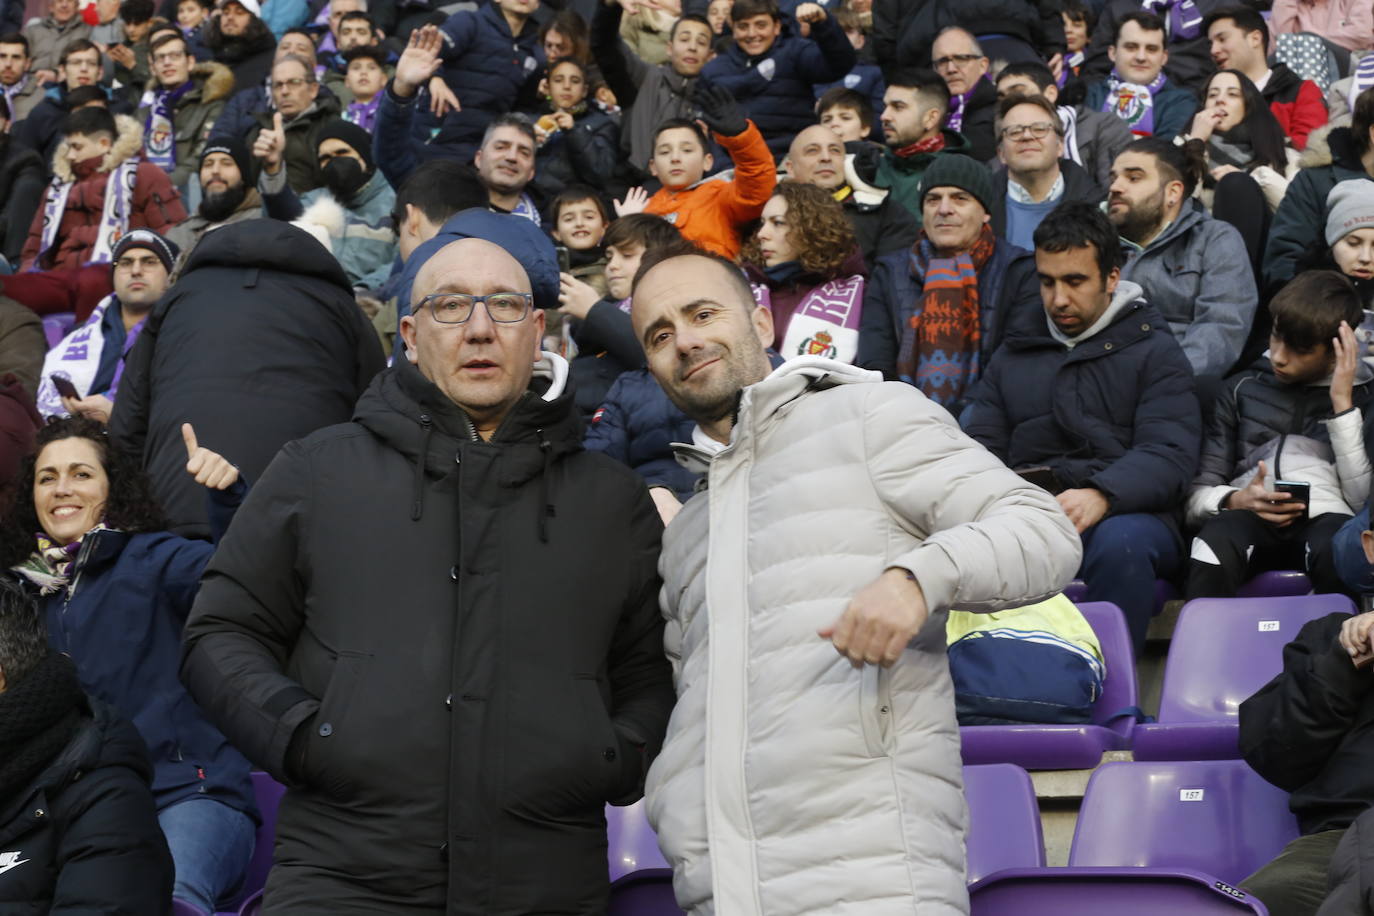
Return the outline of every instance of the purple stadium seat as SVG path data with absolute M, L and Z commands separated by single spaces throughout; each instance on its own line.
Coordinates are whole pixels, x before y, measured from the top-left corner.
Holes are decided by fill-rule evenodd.
M 1237 597 L 1252 598 L 1297 596 L 1310 594 L 1312 590 L 1311 581 L 1304 572 L 1293 570 L 1276 570 L 1262 573 L 1244 584 L 1237 590 Z
M 659 848 L 655 835 L 644 811 L 644 801 L 641 800 L 627 807 L 606 806 L 609 869 L 610 881 L 615 882 L 628 874 L 647 869 L 670 869 Z
M 1035 791 L 1029 776 L 1023 768 L 1007 764 L 963 767 L 964 788 L 969 810 L 969 830 L 967 840 L 967 880 L 971 883 L 1002 869 L 1042 867 L 1046 864 L 1041 823 Z
M 1165 603 L 1178 597 L 1177 590 L 1173 584 L 1166 580 L 1160 579 L 1155 582 L 1155 613 L 1158 613 Z M 1083 580 L 1075 579 L 1064 588 L 1063 593 L 1071 601 L 1077 604 L 1083 604 L 1087 599 L 1087 584 Z
M 173 916 L 207 916 L 207 914 L 199 908 L 191 904 L 173 897 L 171 911 Z
M 610 899 L 607 911 L 608 916 L 684 916 L 683 911 L 677 906 L 673 892 L 671 869 L 652 868 L 635 872 L 625 876 L 612 884 Z
M 256 899 L 257 909 L 261 907 L 261 893 L 272 865 L 273 849 L 278 806 L 286 788 L 265 772 L 255 771 L 252 776 L 257 804 L 263 821 L 257 831 L 255 849 L 246 874 L 241 894 L 234 904 L 236 909 L 229 911 L 241 914 L 258 911 L 245 909 Z
M 970 888 L 971 916 L 1159 916 L 1170 913 L 1182 916 L 1269 916 L 1264 905 L 1241 891 L 1204 874 L 1186 870 L 1169 871 L 1145 868 L 1096 868 L 1070 867 L 1004 871 L 986 878 Z
M 59 313 L 42 316 L 42 322 L 49 350 L 56 345 L 75 327 L 75 313 Z
M 1241 760 L 1172 762 L 1112 762 L 1101 765 L 1090 778 L 1080 810 L 1068 862 L 1069 866 L 1140 867 L 1199 871 L 1234 886 L 1275 856 L 1298 832 L 1296 820 L 1288 808 L 1288 793 L 1266 782 Z
M 1135 726 L 1133 752 L 1135 760 L 1194 760 L 1238 758 L 1238 706 L 1282 670 L 1282 650 L 1307 621 L 1335 612 L 1354 612 L 1354 604 L 1344 595 L 1327 594 L 1268 598 L 1197 599 L 1184 606 L 1172 639 L 1164 673 L 1158 722 Z
M 237 916 L 259 916 L 262 910 L 263 893 L 260 889 L 246 900 L 238 911 Z
M 1092 723 L 1083 725 L 1043 724 L 973 726 L 960 727 L 964 765 L 1012 763 L 1028 769 L 1090 768 L 1097 765 L 1104 751 L 1130 748 L 1134 717 L 1117 715 L 1123 710 L 1138 705 L 1136 675 L 1130 639 L 1123 613 L 1110 603 L 1086 603 L 1078 606 L 1101 642 L 1106 669 L 1103 693 L 1092 709 Z

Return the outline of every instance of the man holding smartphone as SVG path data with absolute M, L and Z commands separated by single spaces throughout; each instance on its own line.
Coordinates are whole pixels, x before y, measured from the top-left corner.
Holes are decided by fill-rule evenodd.
M 1337 530 L 1364 504 L 1369 492 L 1370 464 L 1365 452 L 1361 408 L 1369 402 L 1374 376 L 1359 358 L 1354 330 L 1363 318 L 1359 295 L 1344 277 L 1332 271 L 1310 271 L 1299 275 L 1276 295 L 1270 305 L 1273 323 L 1268 354 L 1250 368 L 1226 381 L 1203 447 L 1201 468 L 1188 503 L 1189 522 L 1201 528 L 1192 543 L 1185 598 L 1234 596 L 1245 579 L 1268 569 L 1305 568 L 1318 592 L 1344 591 L 1335 570 L 1331 542 Z

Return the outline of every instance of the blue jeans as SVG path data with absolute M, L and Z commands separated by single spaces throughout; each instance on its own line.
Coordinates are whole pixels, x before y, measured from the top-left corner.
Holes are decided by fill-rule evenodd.
M 161 810 L 158 818 L 172 855 L 175 869 L 173 896 L 210 914 L 216 912 L 216 902 L 225 901 L 238 891 L 253 853 L 256 839 L 256 824 L 247 814 L 210 798 L 192 798 Z
M 1082 534 L 1084 553 L 1080 574 L 1086 583 L 1086 600 L 1111 602 L 1121 608 L 1127 620 L 1136 656 L 1143 650 L 1149 622 L 1155 611 L 1155 580 L 1173 578 L 1182 557 L 1176 534 L 1158 517 L 1142 513 L 1132 513 L 1106 518 Z
M 1357 595 L 1374 592 L 1374 565 L 1370 564 L 1364 553 L 1361 540 L 1362 533 L 1370 528 L 1369 508 L 1367 507 L 1343 525 L 1332 539 L 1331 548 L 1336 572 L 1341 581 L 1350 592 Z

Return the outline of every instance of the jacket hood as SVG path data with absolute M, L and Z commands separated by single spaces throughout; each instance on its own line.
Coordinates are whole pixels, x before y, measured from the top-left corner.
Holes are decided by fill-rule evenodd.
M 191 71 L 191 78 L 197 85 L 202 103 L 209 103 L 228 98 L 234 92 L 234 77 L 232 71 L 225 65 L 212 61 L 208 61 L 195 64 Z
M 88 709 L 83 711 L 83 723 L 68 744 L 39 775 L 23 794 L 30 795 L 36 790 L 59 791 L 72 781 L 78 774 L 106 767 L 122 766 L 132 770 L 149 783 L 153 778 L 145 743 L 139 733 L 110 706 L 99 700 L 87 697 Z
M 1104 313 L 1088 328 L 1081 334 L 1071 337 L 1062 333 L 1046 315 L 1045 322 L 1049 335 L 1070 348 L 1092 338 L 1115 323 L 1123 314 L 1129 305 L 1138 301 L 1144 306 L 1142 287 L 1136 283 L 1124 280 L 1119 282 L 1111 301 Z
M 98 171 L 104 175 L 112 172 L 127 159 L 138 154 L 142 148 L 144 135 L 142 126 L 133 118 L 127 115 L 120 114 L 115 116 L 117 131 L 115 142 L 103 157 Z M 67 156 L 67 144 L 65 138 L 59 144 L 54 154 L 53 165 L 53 173 L 65 182 L 73 181 L 75 176 Z
M 1194 197 L 1185 201 L 1177 218 L 1161 233 L 1143 247 L 1147 252 L 1163 247 L 1205 219 L 1210 218 L 1200 200 Z
M 338 261 L 307 232 L 290 224 L 271 219 L 251 219 L 224 225 L 205 235 L 192 251 L 182 271 L 182 277 L 202 267 L 228 267 L 274 271 L 312 277 L 335 284 L 352 295 L 352 287 Z
M 1298 85 L 1302 82 L 1301 78 L 1282 62 L 1278 61 L 1270 67 L 1271 75 L 1262 93 L 1266 100 L 1288 89 Z
M 1352 129 L 1347 126 L 1336 126 L 1328 124 L 1314 131 L 1309 135 L 1308 144 L 1297 161 L 1301 168 L 1310 168 L 1335 165 L 1363 174 L 1365 170 L 1356 149 Z

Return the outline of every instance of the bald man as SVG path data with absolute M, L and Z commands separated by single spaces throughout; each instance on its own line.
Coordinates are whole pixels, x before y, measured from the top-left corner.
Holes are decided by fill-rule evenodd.
M 870 271 L 879 256 L 898 250 L 909 250 L 915 243 L 920 229 L 910 211 L 891 198 L 889 190 L 867 184 L 858 175 L 852 165 L 853 153 L 847 154 L 843 143 L 830 127 L 817 124 L 806 128 L 795 136 L 784 163 L 788 176 L 794 180 L 815 185 L 832 193 L 841 203 L 854 228 L 858 243 Z
M 287 445 L 252 492 L 210 566 L 189 623 L 183 674 L 199 703 L 248 757 L 291 787 L 277 823 L 276 864 L 267 883 L 266 902 L 272 914 L 604 913 L 607 907 L 604 804 L 636 801 L 674 700 L 657 603 L 661 522 L 635 472 L 580 445 L 580 426 L 562 357 L 539 350 L 545 321 L 525 265 L 553 257 L 551 246 L 514 253 L 483 239 L 469 238 L 436 247 L 419 268 L 400 330 L 407 349 L 359 401 L 352 421 Z

